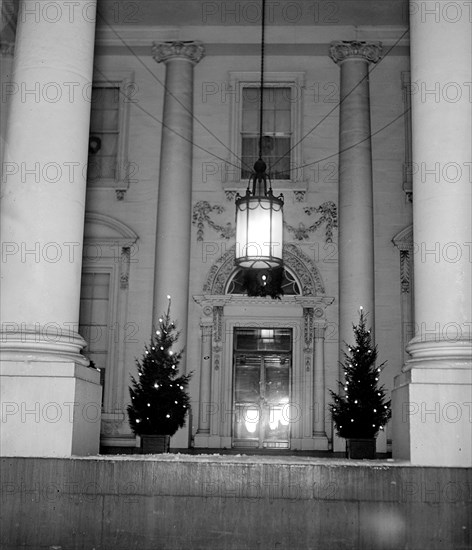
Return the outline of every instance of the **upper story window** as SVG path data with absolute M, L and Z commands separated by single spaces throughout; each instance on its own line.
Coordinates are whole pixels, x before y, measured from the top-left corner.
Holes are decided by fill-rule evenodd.
M 119 86 L 113 86 L 94 86 L 92 92 L 88 169 L 87 176 L 88 181 L 94 182 L 98 180 L 116 180 L 117 172 L 117 166 L 118 146 L 120 134 L 120 127 L 119 123 L 120 111 L 120 91 Z
M 290 180 L 291 138 L 292 134 L 291 115 L 292 91 L 290 87 L 264 87 L 263 94 L 262 139 L 261 148 L 262 158 L 266 162 L 271 179 L 279 179 Z M 250 177 L 252 168 L 259 155 L 260 108 L 261 96 L 261 89 L 249 86 L 242 89 L 241 162 L 242 160 L 241 178 L 246 180 Z
M 304 78 L 304 72 L 267 72 L 264 76 L 263 101 L 262 148 L 262 156 L 267 165 L 270 178 L 278 182 L 276 188 L 306 190 L 306 183 L 303 175 L 301 146 L 302 138 L 302 113 Z M 229 72 L 231 100 L 230 147 L 234 155 L 229 159 L 232 165 L 239 165 L 239 170 L 228 170 L 230 181 L 224 181 L 224 188 L 229 189 L 242 189 L 246 187 L 254 164 L 258 157 L 259 152 L 260 94 L 260 72 Z
M 93 84 L 91 100 L 91 109 L 87 182 L 88 188 L 110 188 L 115 189 L 118 198 L 123 198 L 124 192 L 128 189 L 132 176 L 136 175 L 136 168 L 134 164 L 129 162 L 127 153 L 129 106 L 137 90 L 133 82 L 131 73 L 121 74 L 97 75 Z

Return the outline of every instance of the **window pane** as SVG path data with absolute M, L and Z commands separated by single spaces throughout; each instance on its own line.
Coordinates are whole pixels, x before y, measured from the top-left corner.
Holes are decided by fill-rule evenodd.
M 242 131 L 245 133 L 259 133 L 259 118 L 257 112 L 254 111 L 244 110 L 242 116 Z
M 274 133 L 278 131 L 275 124 L 276 123 L 275 110 L 270 110 L 265 108 L 264 106 L 263 117 L 263 133 Z
M 243 103 L 242 101 L 243 110 L 259 111 L 260 97 L 260 89 L 255 87 L 247 87 L 243 89 Z
M 111 107 L 118 108 L 119 103 L 120 99 L 120 91 L 118 86 L 94 86 L 92 90 L 92 109 L 100 110 L 104 108 L 109 108 Z
M 258 402 L 260 389 L 259 385 L 261 358 L 258 356 L 250 356 L 240 355 L 236 357 L 235 374 L 235 402 L 240 403 L 253 403 Z
M 262 147 L 262 156 L 269 168 L 269 176 L 274 179 L 290 179 L 291 105 L 291 87 L 264 87 L 263 124 L 263 131 L 264 137 Z M 250 177 L 253 166 L 259 155 L 259 110 L 260 88 L 247 87 L 243 89 L 242 114 L 242 143 L 241 147 L 242 159 L 241 178 L 246 179 Z
M 290 111 L 277 111 L 275 114 L 275 119 L 274 126 L 277 130 L 273 130 L 279 133 L 290 133 L 291 129 L 290 119 Z
M 286 110 L 290 111 L 291 107 L 291 88 L 276 88 L 275 103 L 277 110 Z
M 254 351 L 252 350 L 263 351 L 291 351 L 291 329 L 285 329 L 267 328 L 263 329 L 243 328 L 235 329 L 234 340 L 235 349 L 239 350 Z
M 99 146 L 96 150 L 89 153 L 88 163 L 89 163 L 87 178 L 92 182 L 102 179 L 115 179 L 116 175 L 116 166 L 118 150 L 119 126 L 119 119 L 120 91 L 119 87 L 102 87 L 98 86 L 93 88 L 92 95 L 92 103 L 90 127 L 90 136 L 100 140 Z
M 101 151 L 96 155 L 105 156 L 116 156 L 117 151 L 118 139 L 118 134 L 101 134 Z
M 107 109 L 103 111 L 103 124 L 102 128 L 104 132 L 105 131 L 117 132 L 118 130 L 119 114 L 119 110 L 111 110 Z

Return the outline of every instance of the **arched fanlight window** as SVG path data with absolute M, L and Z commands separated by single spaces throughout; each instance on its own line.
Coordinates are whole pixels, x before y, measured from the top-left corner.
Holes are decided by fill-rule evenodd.
M 246 271 L 243 269 L 236 269 L 227 285 L 226 294 L 234 294 L 247 295 L 246 280 L 245 281 Z M 301 291 L 300 284 L 292 273 L 287 268 L 283 268 L 282 280 L 279 284 L 284 296 L 297 295 L 301 295 Z M 259 270 L 258 274 L 261 286 L 264 282 L 263 277 L 266 277 L 266 282 L 270 274 L 270 270 Z

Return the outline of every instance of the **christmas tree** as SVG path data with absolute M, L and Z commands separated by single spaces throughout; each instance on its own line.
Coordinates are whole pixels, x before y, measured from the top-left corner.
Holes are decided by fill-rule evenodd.
M 179 336 L 174 323 L 170 317 L 171 296 L 167 296 L 169 301 L 167 312 L 159 321 L 159 326 L 152 338 L 149 346 L 145 346 L 145 351 L 141 360 L 136 360 L 138 371 L 138 377 L 131 376 L 132 385 L 129 389 L 131 402 L 127 409 L 130 426 L 135 434 L 144 435 L 173 435 L 179 428 L 183 427 L 190 400 L 185 390 L 192 374 L 178 376 L 178 365 L 184 351 L 174 352 L 172 348 Z
M 330 390 L 334 402 L 329 406 L 338 435 L 343 438 L 364 439 L 375 438 L 391 416 L 390 400 L 386 401 L 386 392 L 383 386 L 378 385 L 379 376 L 386 362 L 376 367 L 377 353 L 377 346 L 372 345 L 371 331 L 366 328 L 366 317 L 361 306 L 359 325 L 353 325 L 356 344 L 352 346 L 347 345 L 349 353 L 344 352 L 344 362 L 340 363 L 344 371 L 344 382 L 339 381 L 340 392 L 336 393 Z

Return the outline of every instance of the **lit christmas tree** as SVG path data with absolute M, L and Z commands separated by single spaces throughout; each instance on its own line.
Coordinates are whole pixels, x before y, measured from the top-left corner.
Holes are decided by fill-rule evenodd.
M 131 400 L 131 404 L 127 408 L 130 426 L 135 434 L 142 435 L 173 435 L 180 428 L 184 426 L 186 415 L 189 409 L 190 398 L 185 391 L 192 374 L 178 376 L 178 367 L 183 351 L 175 352 L 171 349 L 179 336 L 174 323 L 170 318 L 171 296 L 167 296 L 169 301 L 167 312 L 159 321 L 159 326 L 152 338 L 149 346 L 145 346 L 145 351 L 141 361 L 137 360 L 138 377 L 131 376 L 132 385 L 129 389 Z
M 377 353 L 377 346 L 372 345 L 371 331 L 366 328 L 366 319 L 361 306 L 359 325 L 353 325 L 356 344 L 352 346 L 347 345 L 349 353 L 344 352 L 344 361 L 341 365 L 344 371 L 344 382 L 339 381 L 340 392 L 336 393 L 330 390 L 334 402 L 329 406 L 338 435 L 343 438 L 350 439 L 367 439 L 374 438 L 391 417 L 390 400 L 386 401 L 386 390 L 378 383 L 380 374 L 386 362 L 376 367 Z

